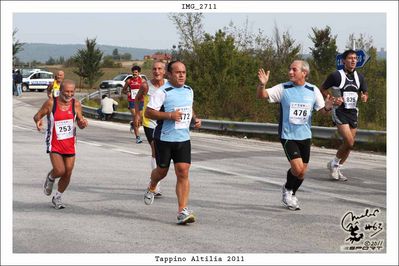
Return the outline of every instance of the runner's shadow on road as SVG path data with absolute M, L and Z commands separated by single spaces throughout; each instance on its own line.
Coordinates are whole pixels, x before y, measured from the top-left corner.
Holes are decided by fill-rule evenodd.
M 82 201 L 89 202 L 105 202 L 110 200 L 115 201 L 115 200 L 140 202 L 140 203 L 144 204 L 143 199 L 145 191 L 145 188 L 133 188 L 124 186 L 118 187 L 94 186 L 75 185 L 73 188 L 70 188 L 70 191 L 82 193 L 86 195 L 90 195 L 91 194 L 97 197 L 90 199 L 90 196 L 85 197 Z M 176 201 L 175 194 L 171 194 L 171 197 L 163 196 L 159 198 L 168 203 Z M 78 201 L 77 197 L 74 201 Z
M 156 218 L 150 213 L 147 215 L 141 211 L 132 211 L 132 209 L 124 208 L 99 208 L 98 210 L 90 208 L 86 208 L 72 203 L 66 204 L 66 208 L 58 210 L 54 208 L 51 202 L 47 203 L 35 202 L 36 203 L 29 202 L 13 201 L 13 212 L 21 212 L 25 213 L 30 212 L 41 213 L 39 212 L 53 213 L 59 215 L 69 215 L 71 214 L 85 216 L 103 216 L 107 217 L 111 216 L 114 218 L 119 218 L 141 220 L 147 222 L 151 221 L 160 224 L 172 224 L 169 222 L 160 220 L 159 218 Z
M 256 213 L 262 215 L 266 212 L 281 212 L 286 210 L 283 207 L 277 204 L 257 204 L 257 205 L 250 203 L 231 203 L 214 201 L 194 199 L 190 199 L 190 205 L 199 207 L 204 208 L 214 209 L 216 211 L 222 209 L 224 210 L 237 211 L 237 213 L 247 213 L 254 214 Z

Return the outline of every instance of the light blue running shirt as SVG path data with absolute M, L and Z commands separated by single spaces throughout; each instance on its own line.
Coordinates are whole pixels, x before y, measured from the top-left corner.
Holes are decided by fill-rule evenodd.
M 167 82 L 152 95 L 147 106 L 152 109 L 163 112 L 172 112 L 178 109 L 183 113 L 181 122 L 177 122 L 173 120 L 158 120 L 157 125 L 154 131 L 154 139 L 170 142 L 181 142 L 190 140 L 189 126 L 193 115 L 193 102 L 194 94 L 192 88 L 186 85 L 180 88 L 174 87 L 168 82 Z
M 318 111 L 325 106 L 324 99 L 320 91 L 316 86 L 306 82 L 304 85 L 300 86 L 295 85 L 290 81 L 288 82 L 279 84 L 271 88 L 267 89 L 269 96 L 269 102 L 271 103 L 280 102 L 280 108 L 279 135 L 281 139 L 294 140 L 303 140 L 312 138 L 311 129 L 311 125 L 312 111 L 314 110 Z

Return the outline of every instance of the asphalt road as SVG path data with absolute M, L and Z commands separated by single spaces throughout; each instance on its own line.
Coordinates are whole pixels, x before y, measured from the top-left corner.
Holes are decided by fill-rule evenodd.
M 152 206 L 146 206 L 143 202 L 143 194 L 149 180 L 150 166 L 150 148 L 147 142 L 136 144 L 127 124 L 90 120 L 88 129 L 78 130 L 77 154 L 75 166 L 70 185 L 63 197 L 66 209 L 56 210 L 52 207 L 51 198 L 43 194 L 42 187 L 46 175 L 50 168 L 50 162 L 45 151 L 44 134 L 36 131 L 32 118 L 45 99 L 45 93 L 31 92 L 13 100 L 13 241 L 12 248 L 14 253 L 127 253 L 131 254 L 188 253 L 274 254 L 285 253 L 386 253 L 386 156 L 379 154 L 352 152 L 343 172 L 350 178 L 347 182 L 340 182 L 329 179 L 326 164 L 335 154 L 335 150 L 312 147 L 310 167 L 303 184 L 297 194 L 301 207 L 301 211 L 289 211 L 281 205 L 281 189 L 289 165 L 280 143 L 276 143 L 207 134 L 199 132 L 192 132 L 192 165 L 190 173 L 191 189 L 189 206 L 196 212 L 198 219 L 196 223 L 185 226 L 176 226 L 177 202 L 174 189 L 176 180 L 172 166 L 162 185 L 164 196 L 156 200 Z M 355 230 L 346 230 L 351 224 Z M 157 263 L 153 256 L 150 261 Z

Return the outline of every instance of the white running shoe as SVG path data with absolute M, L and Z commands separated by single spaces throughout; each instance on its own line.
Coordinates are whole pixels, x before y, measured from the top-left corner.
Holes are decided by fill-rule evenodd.
M 299 206 L 297 204 L 297 200 L 293 199 L 292 190 L 287 190 L 285 187 L 285 183 L 282 188 L 282 201 L 283 205 L 287 207 L 288 209 L 293 210 L 299 210 Z M 295 195 L 294 197 L 296 198 Z
M 186 207 L 178 214 L 177 219 L 178 220 L 177 224 L 182 225 L 189 223 L 194 223 L 196 218 L 194 213 Z
M 52 192 L 54 183 L 55 180 L 51 181 L 49 177 L 50 177 L 51 170 L 46 177 L 46 178 L 45 182 L 43 186 L 44 190 L 44 194 L 48 196 L 50 196 Z
M 291 197 L 293 202 L 297 209 L 300 209 L 299 205 L 299 201 L 297 197 L 295 196 L 297 195 L 292 194 Z
M 327 163 L 327 167 L 330 171 L 330 177 L 335 180 L 339 180 L 339 166 L 337 165 L 333 165 L 333 160 Z
M 153 204 L 155 195 L 155 192 L 150 191 L 150 190 L 148 187 L 146 191 L 145 190 L 144 198 L 144 202 L 146 205 L 150 205 Z
M 349 179 L 343 175 L 341 171 L 341 166 L 339 166 L 338 171 L 339 180 L 343 181 L 347 181 Z
M 61 197 L 54 197 L 53 195 L 52 202 L 53 204 L 55 209 L 61 209 L 65 208 L 65 206 L 62 201 Z

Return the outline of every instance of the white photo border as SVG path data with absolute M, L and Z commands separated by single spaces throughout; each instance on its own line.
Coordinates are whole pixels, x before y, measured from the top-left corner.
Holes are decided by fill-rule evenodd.
M 394 1 L 259 1 L 209 1 L 218 5 L 217 10 L 201 11 L 205 13 L 261 13 L 324 13 L 327 9 L 329 13 L 342 12 L 343 8 L 346 12 L 371 13 L 385 13 L 387 18 L 386 28 L 387 38 L 387 97 L 387 105 L 389 109 L 387 113 L 387 166 L 387 222 L 389 234 L 387 234 L 387 254 L 245 254 L 246 260 L 245 265 L 288 265 L 294 263 L 298 265 L 347 264 L 379 265 L 397 263 L 398 259 L 398 169 L 397 165 L 398 157 L 398 54 L 398 3 Z M 189 12 L 181 9 L 182 1 L 64 1 L 29 1 L 21 2 L 1 1 L 1 145 L 1 258 L 2 264 L 34 265 L 45 265 L 52 264 L 57 260 L 59 264 L 80 265 L 90 264 L 99 265 L 150 265 L 163 263 L 154 263 L 154 254 L 16 254 L 12 252 L 12 189 L 12 97 L 6 84 L 11 84 L 12 56 L 11 51 L 12 43 L 13 13 L 59 12 L 100 13 L 115 13 L 135 10 L 131 13 L 154 13 Z M 161 254 L 164 256 L 177 254 Z M 212 256 L 223 254 L 207 254 Z M 187 256 L 198 254 L 183 254 Z M 227 265 L 225 262 L 218 265 Z

